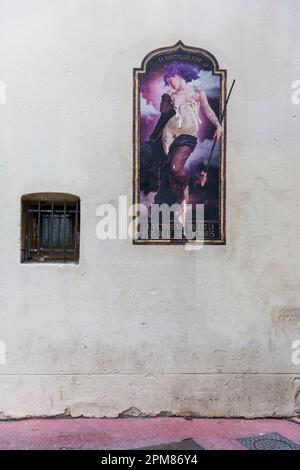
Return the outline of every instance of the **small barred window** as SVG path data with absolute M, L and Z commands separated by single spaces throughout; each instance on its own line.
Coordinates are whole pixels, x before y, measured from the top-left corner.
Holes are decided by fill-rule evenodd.
M 24 263 L 39 262 L 37 263 L 64 262 L 62 263 L 70 262 L 77 263 L 79 259 L 80 233 L 80 201 L 79 197 L 73 195 L 60 193 L 37 193 L 23 196 L 21 201 L 22 207 L 21 230 L 21 261 Z

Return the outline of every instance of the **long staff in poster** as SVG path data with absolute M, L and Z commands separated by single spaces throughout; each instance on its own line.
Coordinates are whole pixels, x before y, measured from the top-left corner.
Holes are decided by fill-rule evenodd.
M 206 170 L 201 173 L 200 182 L 201 180 L 201 186 L 204 186 L 207 180 L 207 175 L 210 164 L 212 157 L 217 141 L 217 139 L 215 138 L 212 146 L 208 161 L 206 166 Z M 228 94 L 220 120 L 220 124 L 222 124 L 226 111 L 227 105 L 229 101 L 230 97 L 231 94 L 236 80 L 234 79 L 231 86 L 230 90 Z

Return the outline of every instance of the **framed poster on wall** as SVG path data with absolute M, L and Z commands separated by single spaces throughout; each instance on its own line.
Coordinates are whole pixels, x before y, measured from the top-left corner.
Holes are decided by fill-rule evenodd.
M 133 201 L 136 207 L 143 207 L 143 224 L 139 224 L 134 244 L 181 244 L 187 242 L 187 236 L 183 228 L 187 215 L 194 238 L 189 235 L 188 242 L 211 244 L 226 244 L 225 226 L 226 146 L 226 70 L 220 69 L 216 58 L 209 52 L 203 49 L 186 46 L 180 41 L 173 46 L 156 49 L 145 56 L 140 68 L 134 68 L 133 183 Z M 202 230 L 197 232 L 197 207 L 202 207 Z M 169 224 L 164 223 L 162 215 L 169 208 Z

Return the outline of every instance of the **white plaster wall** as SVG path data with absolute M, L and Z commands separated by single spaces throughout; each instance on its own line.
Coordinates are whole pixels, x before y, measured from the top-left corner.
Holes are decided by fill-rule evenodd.
M 0 316 L 0 340 L 6 344 L 6 364 L 0 364 L 0 410 L 2 418 L 64 414 L 95 416 L 115 416 L 131 408 L 128 414 L 191 414 L 201 416 L 292 416 L 300 406 L 296 398 L 300 385 L 300 365 L 292 365 L 292 341 L 300 338 L 299 268 L 299 132 L 300 106 L 291 102 L 291 83 L 300 77 L 300 4 L 297 0 L 0 0 L 0 79 L 7 98 L 0 105 L 0 201 L 1 213 Z M 200 252 L 188 252 L 179 246 L 132 246 L 128 240 L 100 242 L 96 237 L 96 208 L 100 202 L 117 202 L 120 194 L 131 197 L 132 127 L 132 71 L 150 50 L 176 43 L 180 39 L 188 45 L 204 48 L 212 52 L 229 74 L 228 80 L 237 79 L 228 117 L 227 178 L 227 246 L 207 246 Z M 40 191 L 69 192 L 80 196 L 82 201 L 81 257 L 79 265 L 20 265 L 20 195 Z

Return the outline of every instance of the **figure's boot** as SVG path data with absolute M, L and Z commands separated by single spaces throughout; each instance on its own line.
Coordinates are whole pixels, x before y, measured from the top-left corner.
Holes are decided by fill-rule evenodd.
M 189 186 L 187 185 L 184 190 L 183 193 L 183 200 L 181 204 L 182 206 L 182 225 L 185 226 L 187 210 L 187 206 L 189 202 Z
M 202 170 L 200 177 L 200 183 L 201 187 L 204 187 L 205 183 L 206 185 L 207 177 L 207 172 L 203 171 Z

